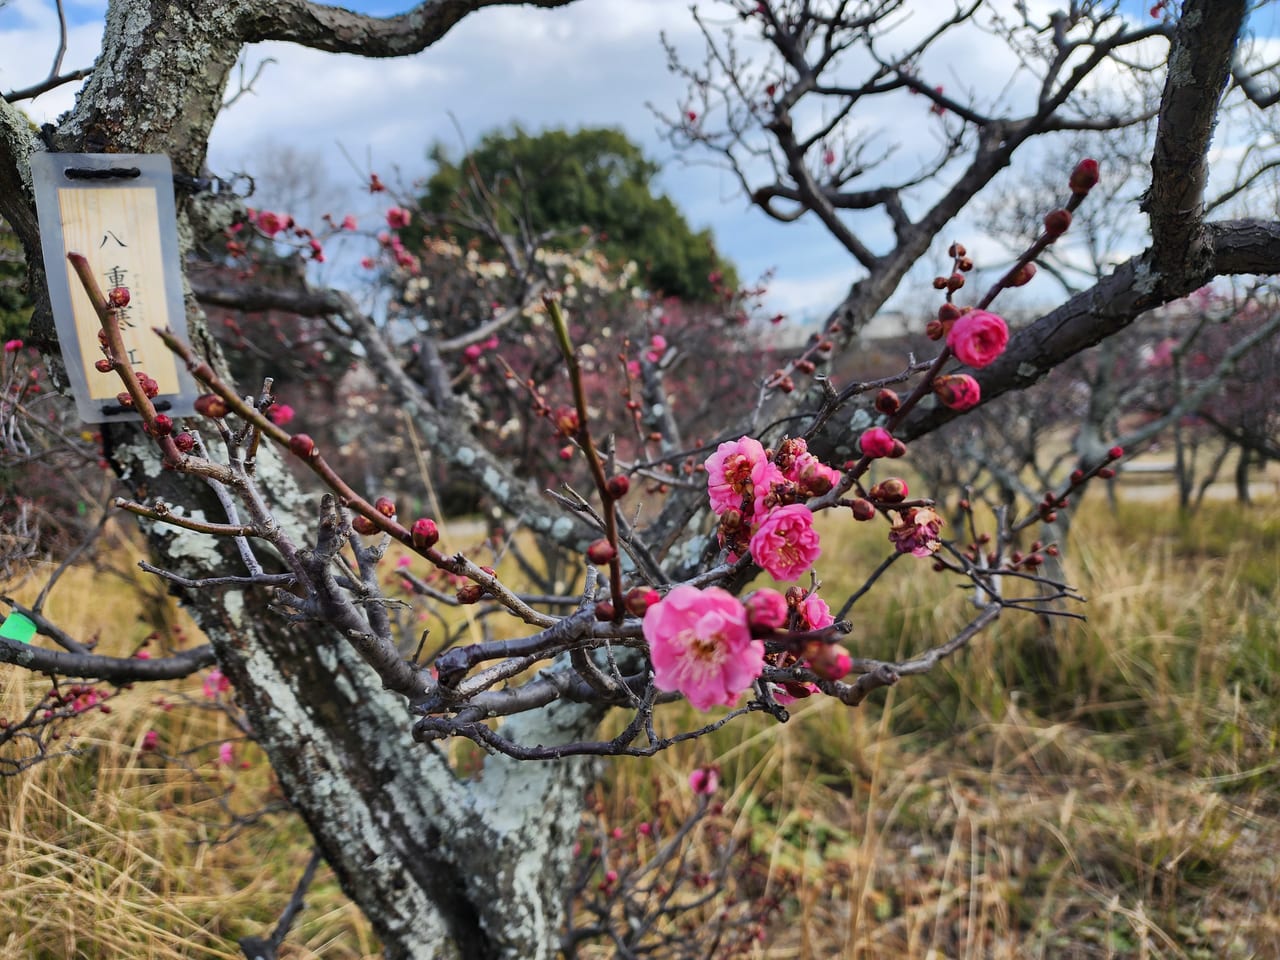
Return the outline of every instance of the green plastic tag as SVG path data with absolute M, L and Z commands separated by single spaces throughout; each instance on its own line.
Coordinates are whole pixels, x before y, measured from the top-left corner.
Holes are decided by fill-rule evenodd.
M 17 641 L 23 643 L 29 643 L 36 632 L 36 624 L 29 617 L 17 612 L 11 612 L 0 625 L 0 637 Z

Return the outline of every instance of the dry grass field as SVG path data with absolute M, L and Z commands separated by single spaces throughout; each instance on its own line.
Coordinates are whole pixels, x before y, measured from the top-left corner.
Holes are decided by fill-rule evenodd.
M 1008 615 L 942 669 L 879 693 L 857 711 L 817 699 L 799 707 L 790 724 L 750 721 L 651 761 L 611 763 L 597 795 L 607 820 L 629 834 L 642 821 L 687 804 L 685 776 L 697 763 L 719 763 L 726 811 L 786 898 L 756 956 L 775 958 L 1226 958 L 1280 957 L 1280 616 L 1280 504 L 1208 503 L 1191 518 L 1159 503 L 1132 503 L 1109 513 L 1098 496 L 1076 521 L 1066 560 L 1073 583 L 1087 598 L 1088 622 L 1060 621 L 1051 636 L 1035 618 Z M 107 714 L 90 710 L 64 742 L 76 751 L 0 784 L 0 958 L 235 958 L 235 937 L 269 931 L 310 856 L 304 829 L 285 809 L 259 752 L 203 694 L 199 676 L 179 684 L 126 691 Z M 856 609 L 850 646 L 863 655 L 908 655 L 964 621 L 968 595 L 920 564 L 899 563 Z M 54 592 L 46 613 L 74 633 L 100 636 L 103 651 L 126 654 L 153 631 L 190 630 L 154 590 L 86 569 L 69 574 Z M 283 956 L 340 960 L 377 956 L 377 943 L 323 867 Z M 833 598 L 884 555 L 883 529 L 843 522 L 826 533 L 825 588 Z M 0 667 L 0 715 L 17 715 L 48 682 Z M 158 732 L 159 749 L 143 749 L 148 730 Z M 233 764 L 218 759 L 225 742 L 233 744 Z

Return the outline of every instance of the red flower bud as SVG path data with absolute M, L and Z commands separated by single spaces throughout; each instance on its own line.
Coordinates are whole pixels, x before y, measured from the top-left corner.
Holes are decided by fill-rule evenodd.
M 134 402 L 132 396 L 126 391 L 122 391 L 116 395 L 117 403 L 121 406 L 130 409 L 134 407 Z
M 964 257 L 967 253 L 966 247 L 959 243 L 952 243 L 948 249 L 948 256 L 953 258 Z
M 477 603 L 484 596 L 484 589 L 481 585 L 474 583 L 468 583 L 459 588 L 456 593 L 456 598 L 459 603 L 464 605 Z
M 630 484 L 628 476 L 623 475 L 616 475 L 608 479 L 606 484 L 606 488 L 610 496 L 614 499 L 619 499 L 628 493 Z
M 1113 460 L 1121 458 L 1124 454 L 1124 450 L 1122 446 L 1113 446 L 1108 452 L 1108 457 Z
M 1085 195 L 1099 182 L 1100 176 L 1098 162 L 1090 157 L 1080 161 L 1071 174 L 1069 180 L 1069 187 L 1074 195 Z
M 195 410 L 204 416 L 216 419 L 224 417 L 228 411 L 227 403 L 220 397 L 214 394 L 206 394 L 197 398 L 194 404 Z
M 868 521 L 873 519 L 876 515 L 876 510 L 873 504 L 868 500 L 861 498 L 856 498 L 850 502 L 851 511 L 855 520 L 862 521 Z
M 945 282 L 945 286 L 947 290 L 953 292 L 962 288 L 965 283 L 965 278 L 961 273 L 957 272 L 951 275 Z
M 411 534 L 414 547 L 421 550 L 430 548 L 438 542 L 439 538 L 438 526 L 431 518 L 420 518 L 412 524 Z
M 616 617 L 616 612 L 613 604 L 607 601 L 602 601 L 597 603 L 594 612 L 595 620 L 602 622 L 612 622 Z
M 926 323 L 925 333 L 930 340 L 937 341 L 942 339 L 946 336 L 947 330 L 946 325 L 942 322 L 935 319 L 931 319 Z
M 188 432 L 184 432 L 177 434 L 174 438 L 174 443 L 178 450 L 183 453 L 188 453 L 195 447 L 195 440 L 192 434 Z
M 908 492 L 908 487 L 905 481 L 900 478 L 890 477 L 874 485 L 869 492 L 870 497 L 877 502 L 886 503 L 899 503 L 906 499 Z
M 657 591 L 647 587 L 634 587 L 625 596 L 624 601 L 627 611 L 633 615 L 639 617 L 643 616 L 650 606 L 658 602 L 662 598 Z
M 1111 479 L 1115 477 L 1116 473 L 1114 469 L 1107 467 L 1102 467 L 1097 472 L 1097 476 L 1102 479 Z
M 364 536 L 369 536 L 375 534 L 378 529 L 372 520 L 363 515 L 355 515 L 352 520 L 352 527 L 355 532 Z
M 155 419 L 152 425 L 154 435 L 160 437 L 168 436 L 172 432 L 173 424 L 172 418 L 164 414 L 158 414 Z
M 114 368 L 114 364 L 108 358 L 101 358 L 95 362 L 95 369 L 101 373 L 110 373 Z
M 907 448 L 903 441 L 895 438 L 893 442 L 892 448 L 888 454 L 888 457 L 893 459 L 900 458 L 906 454 Z
M 397 511 L 394 501 L 387 497 L 383 496 L 377 499 L 375 503 L 375 507 L 376 511 L 385 517 L 391 518 L 395 516 Z
M 900 405 L 900 398 L 896 392 L 888 388 L 884 388 L 879 391 L 875 399 L 874 405 L 876 410 L 881 413 L 887 415 L 891 415 L 899 409 Z
M 1006 281 L 1007 286 L 1012 287 L 1017 287 L 1024 286 L 1032 280 L 1036 273 L 1037 269 L 1034 263 L 1029 262 L 1024 264 L 1011 274 Z
M 607 539 L 601 538 L 590 544 L 586 552 L 587 557 L 592 564 L 605 564 L 615 559 L 617 555 L 617 550 Z
M 313 439 L 308 435 L 304 433 L 291 435 L 288 446 L 291 452 L 296 456 L 303 458 L 308 458 L 316 455 L 315 445 Z
M 953 303 L 948 302 L 943 304 L 939 309 L 938 314 L 938 320 L 945 324 L 953 322 L 961 316 L 961 310 Z
M 1052 211 L 1045 216 L 1044 221 L 1045 230 L 1049 237 L 1055 239 L 1063 234 L 1071 226 L 1072 216 L 1068 210 L 1060 208 Z
M 118 286 L 110 289 L 108 293 L 108 302 L 109 306 L 116 309 L 120 309 L 128 306 L 131 296 L 128 287 Z

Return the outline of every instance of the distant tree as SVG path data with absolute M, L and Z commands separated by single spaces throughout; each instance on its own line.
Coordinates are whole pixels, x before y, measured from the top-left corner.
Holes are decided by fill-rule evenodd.
M 718 299 L 722 286 L 732 290 L 738 280 L 733 266 L 719 257 L 709 230 L 694 231 L 671 200 L 654 190 L 653 180 L 659 169 L 622 131 L 610 128 L 583 128 L 573 133 L 559 128 L 532 135 L 517 125 L 510 132 L 494 131 L 485 135 L 474 149 L 456 161 L 440 143 L 429 151 L 436 168 L 418 202 L 422 210 L 450 224 L 457 238 L 464 242 L 482 235 L 471 222 L 477 207 L 499 209 L 501 227 L 514 234 L 520 226 L 545 233 L 549 246 L 580 247 L 583 228 L 597 235 L 601 249 L 613 260 L 634 260 L 651 292 L 701 302 Z

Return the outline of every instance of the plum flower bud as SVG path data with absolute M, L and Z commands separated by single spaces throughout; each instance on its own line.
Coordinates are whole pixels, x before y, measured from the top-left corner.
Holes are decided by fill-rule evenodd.
M 855 520 L 862 521 L 868 521 L 872 519 L 876 516 L 876 510 L 873 504 L 868 500 L 861 498 L 854 498 L 850 504 L 850 508 Z
M 587 558 L 591 563 L 599 565 L 609 563 L 617 557 L 617 550 L 606 538 L 600 538 L 589 545 L 586 552 Z
M 1049 237 L 1055 239 L 1065 233 L 1072 221 L 1072 215 L 1068 210 L 1060 208 L 1049 212 L 1044 219 L 1045 230 Z
M 614 499 L 619 499 L 627 494 L 629 490 L 630 484 L 628 477 L 620 474 L 609 478 L 606 484 L 606 488 L 610 496 Z
M 377 499 L 375 503 L 375 508 L 382 516 L 390 518 L 395 516 L 397 511 L 394 501 L 387 497 L 383 496 Z
M 717 767 L 698 767 L 690 773 L 689 778 L 690 789 L 697 795 L 708 796 L 713 795 L 719 787 L 719 773 Z
M 172 418 L 164 414 L 158 414 L 155 418 L 152 427 L 153 434 L 158 437 L 168 436 L 172 432 L 173 424 Z
M 896 412 L 900 406 L 900 398 L 896 392 L 887 388 L 879 390 L 874 402 L 875 409 L 879 412 L 886 415 L 891 415 Z
M 368 536 L 373 535 L 377 532 L 377 528 L 373 521 L 363 515 L 356 515 L 352 520 L 352 529 L 357 533 L 363 536 Z
M 109 373 L 114 369 L 114 365 L 112 361 L 106 358 L 99 358 L 95 363 L 95 369 L 101 373 Z
M 107 297 L 109 306 L 114 309 L 121 309 L 125 307 L 130 303 L 131 297 L 130 291 L 127 287 L 117 286 L 110 289 Z
M 927 322 L 925 330 L 926 336 L 933 341 L 940 341 L 946 334 L 946 327 L 940 320 L 932 319 Z
M 874 459 L 888 457 L 893 450 L 894 440 L 890 432 L 881 427 L 873 427 L 863 432 L 858 443 L 863 455 Z
M 416 549 L 427 549 L 435 545 L 439 539 L 438 527 L 431 518 L 419 518 L 413 524 L 411 530 L 412 543 Z
M 275 424 L 282 427 L 286 425 L 293 420 L 295 416 L 295 412 L 294 408 L 287 404 L 276 402 L 268 409 L 267 414 L 268 418 Z
M 474 583 L 468 583 L 459 588 L 456 593 L 456 598 L 459 603 L 465 605 L 477 603 L 484 596 L 484 589 L 481 585 Z
M 308 435 L 304 433 L 291 435 L 288 445 L 291 452 L 296 456 L 303 458 L 308 458 L 316 455 L 315 445 L 313 439 Z
M 765 631 L 783 629 L 786 625 L 789 611 L 786 597 L 778 591 L 766 588 L 753 592 L 744 602 L 749 626 L 756 631 Z
M 1124 447 L 1116 445 L 1109 449 L 1108 456 L 1111 459 L 1118 459 L 1124 456 Z
M 600 622 L 610 622 L 616 619 L 616 612 L 612 603 L 607 601 L 597 602 L 594 612 L 595 619 Z
M 1086 194 L 1098 183 L 1100 178 L 1098 161 L 1089 157 L 1080 161 L 1075 168 L 1069 178 L 1069 187 L 1074 195 L 1081 196 Z
M 661 599 L 661 595 L 657 591 L 647 587 L 636 587 L 628 591 L 624 598 L 624 605 L 628 612 L 635 616 L 643 616 L 647 610 Z
M 174 438 L 174 443 L 178 450 L 183 453 L 188 453 L 195 447 L 195 440 L 192 434 L 188 432 L 184 432 L 177 434 Z
M 194 403 L 195 410 L 204 416 L 216 419 L 225 417 L 228 411 L 228 407 L 225 400 L 215 394 L 206 394 L 197 398 Z
M 1011 274 L 1006 281 L 1007 286 L 1012 287 L 1020 287 L 1026 285 L 1033 279 L 1037 271 L 1036 265 L 1028 261 Z
M 974 378 L 966 374 L 938 376 L 933 383 L 933 390 L 943 404 L 953 410 L 962 411 L 970 409 L 978 404 L 981 398 L 980 386 Z
M 896 477 L 890 477 L 874 485 L 868 493 L 872 500 L 883 503 L 899 503 L 906 499 L 908 492 L 908 487 L 905 481 Z

